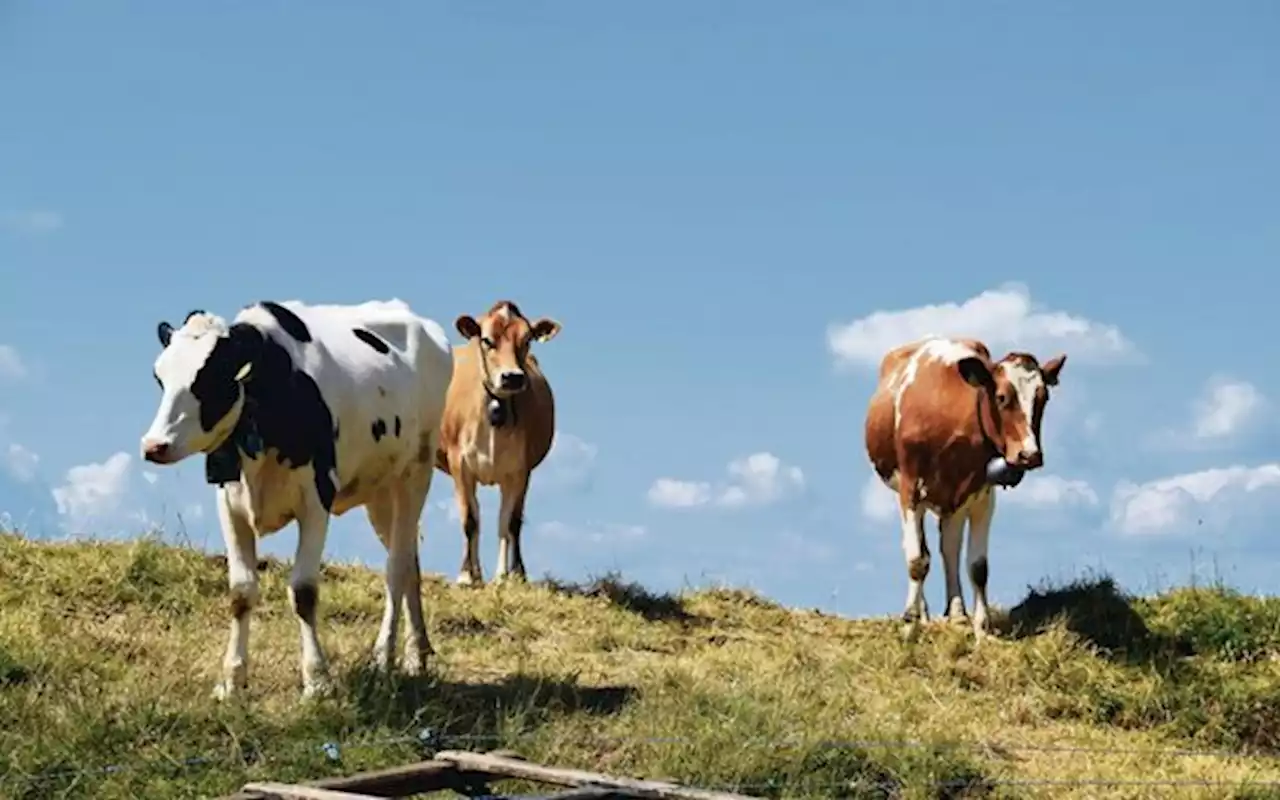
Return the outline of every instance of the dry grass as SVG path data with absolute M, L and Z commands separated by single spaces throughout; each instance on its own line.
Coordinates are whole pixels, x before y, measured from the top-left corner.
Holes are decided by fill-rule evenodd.
M 254 617 L 250 703 L 218 705 L 209 696 L 226 638 L 225 574 L 215 558 L 150 541 L 48 545 L 0 534 L 0 795 L 7 797 L 198 797 L 230 792 L 249 779 L 308 779 L 412 760 L 424 754 L 416 735 L 427 726 L 453 747 L 513 748 L 534 759 L 565 765 L 725 787 L 771 797 L 1062 797 L 1279 797 L 1280 793 L 1248 782 L 1279 781 L 1280 687 L 1280 602 L 1201 588 L 1138 601 L 1124 596 L 1105 578 L 1034 593 L 1002 620 L 1006 636 L 975 652 L 965 631 L 936 625 L 914 646 L 901 645 L 894 620 L 850 620 L 781 607 L 749 593 L 720 590 L 668 598 L 608 578 L 586 587 L 541 584 L 462 589 L 427 580 L 423 587 L 437 659 L 430 678 L 381 681 L 364 667 L 381 612 L 381 580 L 363 569 L 330 565 L 321 588 L 322 633 L 342 687 L 336 697 L 309 706 L 298 703 L 297 628 L 285 602 L 286 565 L 268 564 L 263 573 L 265 604 Z M 1234 786 L 1038 785 L 1017 782 L 1041 780 L 1228 780 Z M 1176 754 L 1176 748 L 1231 750 L 1238 755 Z M 341 762 L 328 760 L 321 746 L 341 741 Z

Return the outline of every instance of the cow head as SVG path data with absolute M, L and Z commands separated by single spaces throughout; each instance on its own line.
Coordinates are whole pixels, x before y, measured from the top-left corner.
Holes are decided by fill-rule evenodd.
M 158 324 L 157 334 L 163 348 L 154 364 L 154 376 L 163 393 L 156 414 L 141 442 L 142 458 L 156 464 L 172 464 L 198 452 L 210 452 L 230 436 L 239 420 L 245 397 L 244 382 L 248 380 L 262 339 L 257 330 L 246 324 L 238 324 L 229 328 L 221 318 L 201 311 L 192 311 L 178 330 L 164 320 Z
M 470 315 L 459 315 L 455 324 L 459 333 L 467 340 L 479 339 L 482 378 L 489 393 L 497 398 L 508 398 L 525 390 L 530 385 L 526 372 L 526 359 L 533 341 L 546 342 L 555 337 L 561 329 L 560 323 L 550 318 L 541 318 L 531 324 L 512 301 L 499 301 L 478 321 Z
M 1008 464 L 1027 470 L 1039 468 L 1044 464 L 1040 437 L 1043 414 L 1049 399 L 1049 387 L 1057 385 L 1066 358 L 1065 354 L 1059 355 L 1041 365 L 1032 354 L 1013 352 L 991 366 L 987 360 L 977 356 L 961 359 L 957 364 L 960 374 L 970 384 L 986 392 L 991 420 L 979 420 L 985 424 L 994 423 L 995 430 L 985 430 L 1002 454 Z

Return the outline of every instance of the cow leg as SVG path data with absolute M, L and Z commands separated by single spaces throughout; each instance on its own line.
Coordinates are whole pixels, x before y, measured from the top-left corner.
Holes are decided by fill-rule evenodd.
M 994 515 L 996 498 L 994 490 L 987 488 L 974 499 L 969 513 L 968 570 L 974 593 L 974 606 L 973 623 L 976 637 L 981 640 L 989 628 L 987 593 L 987 585 L 989 573 L 988 544 L 991 523 Z
M 382 671 L 389 670 L 395 659 L 397 629 L 399 625 L 402 606 L 406 604 L 406 591 L 411 580 L 410 573 L 416 562 L 417 524 L 424 498 L 418 487 L 412 487 L 402 480 L 391 483 L 388 493 L 390 500 L 392 522 L 385 571 L 385 601 L 383 618 L 375 644 L 374 653 L 375 667 Z
M 501 489 L 500 522 L 500 540 L 497 573 L 498 580 L 505 580 L 510 573 L 520 580 L 527 580 L 520 550 L 520 536 L 523 523 L 523 510 L 530 476 L 526 473 L 518 479 L 503 484 Z
M 219 489 L 217 501 L 219 517 L 227 552 L 228 576 L 231 616 L 229 637 L 223 663 L 223 675 L 213 691 L 214 697 L 220 700 L 228 699 L 238 691 L 247 687 L 248 665 L 248 648 L 251 614 L 259 599 L 255 532 L 241 516 L 232 512 L 224 489 Z
M 459 462 L 450 466 L 451 473 L 454 477 L 455 497 L 462 524 L 465 540 L 465 549 L 461 567 L 456 582 L 460 585 L 483 585 L 483 578 L 479 558 L 478 547 L 480 519 L 475 480 Z
M 967 619 L 959 571 L 964 528 L 967 517 L 966 510 L 940 517 L 939 526 L 939 546 L 943 559 L 947 604 L 946 616 L 952 622 L 959 622 Z
M 420 563 L 419 558 L 420 524 L 423 510 L 428 496 L 434 470 L 428 465 L 423 476 L 412 483 L 407 493 L 407 503 L 401 521 L 402 534 L 407 541 L 403 547 L 411 554 L 412 562 L 406 570 L 404 601 L 407 625 L 402 663 L 405 674 L 416 675 L 425 670 L 427 657 L 434 652 L 427 633 L 422 604 Z
M 289 590 L 290 599 L 299 621 L 301 641 L 301 669 L 303 684 L 303 697 L 308 698 L 327 693 L 331 687 L 327 661 L 317 635 L 316 625 L 318 602 L 318 586 L 330 514 L 320 503 L 318 497 L 312 499 L 298 518 L 299 533 Z
M 902 527 L 902 544 L 908 572 L 909 584 L 903 619 L 903 636 L 909 640 L 916 635 L 921 624 L 928 621 L 927 603 L 924 594 L 924 582 L 929 571 L 930 557 L 925 537 L 924 524 L 925 509 L 913 503 L 909 504 L 904 503 L 900 508 Z
M 395 537 L 395 503 L 392 489 L 388 488 L 380 491 L 366 504 L 366 511 L 371 524 L 388 555 L 389 561 Z M 397 619 L 388 596 L 384 600 L 384 610 L 373 652 L 374 664 L 385 670 L 386 664 L 381 655 L 385 647 L 385 632 L 397 625 Z

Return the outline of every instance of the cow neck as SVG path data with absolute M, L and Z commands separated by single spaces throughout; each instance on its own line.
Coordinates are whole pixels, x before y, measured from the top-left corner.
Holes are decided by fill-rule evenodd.
M 477 341 L 476 346 L 479 352 L 481 365 L 481 382 L 486 395 L 485 411 L 489 424 L 495 428 L 502 428 L 509 424 L 514 425 L 518 423 L 515 398 L 499 396 L 490 384 L 489 377 L 488 361 L 483 345 Z
M 240 415 L 230 435 L 206 456 L 206 479 L 208 483 L 221 486 L 226 483 L 239 481 L 242 474 L 242 459 L 244 455 L 252 459 L 262 452 L 263 444 L 257 421 L 257 402 L 246 386 Z
M 992 413 L 992 402 L 989 391 L 984 388 L 979 388 L 976 393 L 975 400 L 977 419 L 979 432 L 983 439 L 983 444 L 988 451 L 987 455 L 988 459 L 998 456 L 1003 457 L 1005 450 L 1005 438 L 998 414 Z M 996 432 L 995 436 L 989 434 L 988 417 Z M 984 396 L 988 402 L 983 403 Z

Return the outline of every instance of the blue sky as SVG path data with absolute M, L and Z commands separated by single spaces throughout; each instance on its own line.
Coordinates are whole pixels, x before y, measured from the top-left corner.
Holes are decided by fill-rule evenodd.
M 1069 358 L 1045 420 L 1046 469 L 1000 497 L 991 543 L 993 599 L 1014 603 L 1029 582 L 1103 566 L 1136 591 L 1207 575 L 1211 563 L 1243 589 L 1273 591 L 1277 544 L 1268 524 L 1280 506 L 1273 282 L 1266 277 L 1280 254 L 1280 9 L 1269 3 L 1136 2 L 1109 6 L 715 2 L 565 3 L 193 4 L 5 3 L 0 18 L 0 505 L 34 535 L 132 535 L 151 522 L 221 549 L 200 460 L 150 471 L 137 460 L 137 442 L 155 410 L 155 324 L 199 306 L 228 316 L 258 298 L 335 302 L 398 297 L 444 325 L 506 297 L 565 326 L 539 353 L 558 393 L 560 440 L 530 492 L 525 553 L 530 571 L 577 579 L 612 568 L 661 589 L 717 581 L 753 586 L 783 601 L 855 614 L 900 612 L 907 585 L 898 528 L 868 476 L 861 425 L 879 353 L 926 331 L 974 333 L 1000 352 L 1015 347 Z M 437 476 L 425 521 L 424 569 L 456 574 L 463 549 L 448 477 Z M 329 556 L 381 562 L 381 550 L 359 510 L 334 521 Z M 482 558 L 487 577 L 496 561 L 495 498 L 484 496 Z M 292 528 L 268 539 L 267 552 L 292 552 Z M 928 579 L 931 608 L 941 610 L 941 568 Z

